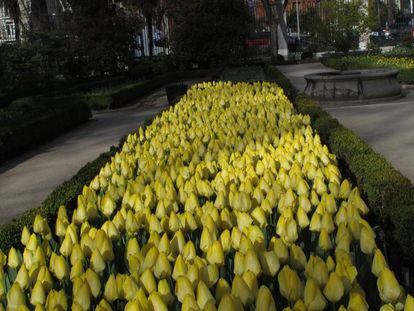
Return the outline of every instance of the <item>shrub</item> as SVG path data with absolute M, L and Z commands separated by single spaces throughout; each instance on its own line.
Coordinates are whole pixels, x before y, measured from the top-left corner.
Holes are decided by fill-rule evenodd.
M 383 157 L 376 152 L 354 133 L 340 124 L 337 120 L 332 117 L 305 94 L 301 93 L 293 95 L 293 103 L 299 112 L 310 115 L 312 124 L 324 143 L 328 145 L 332 153 L 336 155 L 339 163 L 344 165 L 343 171 L 349 173 L 368 200 L 371 211 L 372 220 L 380 225 L 385 234 L 385 240 L 390 249 L 395 251 L 392 260 L 401 265 L 401 259 L 406 260 L 411 266 L 414 259 L 414 238 L 411 233 L 414 220 L 414 191 L 409 180 L 398 171 Z M 287 93 L 292 93 L 292 84 L 274 67 L 266 65 L 265 70 L 271 80 L 279 81 Z
M 29 97 L 20 99 L 15 101 L 8 107 L 0 109 L 0 161 L 4 160 L 43 141 L 49 139 L 78 124 L 87 120 L 91 117 L 91 113 L 88 107 L 74 96 L 68 97 L 49 98 L 45 97 Z

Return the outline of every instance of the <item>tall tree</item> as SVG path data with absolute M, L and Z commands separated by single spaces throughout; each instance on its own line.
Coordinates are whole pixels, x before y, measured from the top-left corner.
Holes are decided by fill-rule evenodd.
M 30 21 L 31 30 L 35 32 L 44 31 L 50 30 L 49 29 L 49 15 L 46 0 L 31 0 Z
M 15 39 L 18 44 L 20 43 L 21 39 L 21 30 L 20 32 L 21 26 L 21 14 L 20 5 L 18 0 L 0 0 L 0 6 L 2 6 L 9 14 L 13 21 L 15 29 Z

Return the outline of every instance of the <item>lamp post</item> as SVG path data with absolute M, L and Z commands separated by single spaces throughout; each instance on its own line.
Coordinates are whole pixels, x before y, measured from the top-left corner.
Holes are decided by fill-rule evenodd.
M 297 27 L 297 32 L 298 40 L 300 40 L 300 27 L 299 12 L 299 0 L 296 0 L 296 11 Z

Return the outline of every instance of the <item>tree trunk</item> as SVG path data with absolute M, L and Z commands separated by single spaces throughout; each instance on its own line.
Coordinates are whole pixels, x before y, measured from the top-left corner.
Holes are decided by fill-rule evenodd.
M 154 54 L 154 49 L 153 30 L 153 18 L 152 14 L 146 16 L 147 27 L 148 39 L 148 43 L 149 57 L 152 58 Z
M 394 0 L 388 0 L 387 3 L 387 11 L 388 27 L 393 27 L 394 25 Z
M 48 12 L 47 4 L 45 0 L 32 0 L 31 3 L 31 30 L 32 30 L 36 32 L 45 30 L 46 32 L 50 28 Z
M 270 46 L 271 54 L 272 58 L 277 59 L 278 53 L 278 21 L 272 9 L 272 7 L 269 2 L 269 0 L 262 0 L 267 20 L 270 25 Z

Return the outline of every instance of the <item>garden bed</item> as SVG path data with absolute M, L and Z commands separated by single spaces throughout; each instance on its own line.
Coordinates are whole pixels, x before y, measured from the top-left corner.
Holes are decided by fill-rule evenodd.
M 368 210 L 358 191 L 337 167 L 338 162 L 310 127 L 311 117 L 296 112 L 282 90 L 270 83 L 211 83 L 193 87 L 179 103 L 155 118 L 152 123 L 127 137 L 119 147 L 87 167 L 70 182 L 57 190 L 43 209 L 28 212 L 12 230 L 3 232 L 6 242 L 20 240 L 4 260 L 5 295 L 2 301 L 9 306 L 26 304 L 92 309 L 98 306 L 105 309 L 138 309 L 143 304 L 158 310 L 183 308 L 223 310 L 240 309 L 273 310 L 291 306 L 302 309 L 334 309 L 338 307 L 359 310 L 377 309 L 386 304 L 390 307 L 410 307 L 414 299 L 403 292 L 375 242 L 375 230 L 366 222 Z M 40 270 L 35 281 L 22 277 L 37 266 Z

